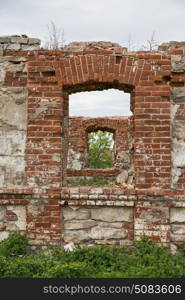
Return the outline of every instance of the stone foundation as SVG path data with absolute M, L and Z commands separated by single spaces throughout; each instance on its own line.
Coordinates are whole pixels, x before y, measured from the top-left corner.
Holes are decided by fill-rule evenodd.
M 84 207 L 75 206 L 71 206 L 63 209 L 63 227 L 64 225 L 63 237 L 64 243 L 74 242 L 75 243 L 82 243 L 90 245 L 103 244 L 115 244 L 122 245 L 128 243 L 128 241 L 133 240 L 133 208 L 127 207 L 106 207 L 96 208 L 88 206 Z
M 177 195 L 179 200 L 175 200 L 173 194 L 169 193 L 165 195 L 158 191 L 148 192 L 141 191 L 127 190 L 123 194 L 121 188 L 96 188 L 82 187 L 80 188 L 67 188 L 63 189 L 62 196 L 63 200 L 60 202 L 62 206 L 62 216 L 63 242 L 67 243 L 72 241 L 76 243 L 89 244 L 113 244 L 122 245 L 130 243 L 131 244 L 135 241 L 139 240 L 142 236 L 146 236 L 162 245 L 169 247 L 173 249 L 183 245 L 185 241 L 184 223 L 184 217 L 185 197 L 182 195 Z M 117 237 L 112 235 L 112 229 L 119 229 Z M 93 237 L 94 230 L 97 234 L 97 239 Z M 84 235 L 85 240 L 83 240 L 83 232 L 87 234 Z M 99 238 L 104 235 L 103 239 Z

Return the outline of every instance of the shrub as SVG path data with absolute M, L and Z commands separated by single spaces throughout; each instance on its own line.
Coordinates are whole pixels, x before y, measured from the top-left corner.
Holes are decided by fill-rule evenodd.
M 54 262 L 50 257 L 42 255 L 44 256 L 31 255 L 33 256 L 29 256 L 14 258 L 8 260 L 6 266 L 5 270 L 2 277 L 7 278 L 38 278 L 43 277 L 43 273 L 48 269 L 49 270 L 54 264 Z
M 5 245 L 9 245 L 6 255 L 7 257 L 0 255 L 0 278 L 9 278 L 13 277 L 22 278 L 26 277 L 27 278 L 138 278 L 180 278 L 185 277 L 185 262 L 184 249 L 174 255 L 173 255 L 168 248 L 160 247 L 154 242 L 144 238 L 133 246 L 122 247 L 112 246 L 102 246 L 78 248 L 72 252 L 65 252 L 58 248 L 54 247 L 48 247 L 48 249 L 43 252 L 39 252 L 33 255 L 26 255 L 22 257 L 15 256 L 25 252 L 25 248 L 15 247 L 16 251 L 9 251 L 10 241 L 14 240 L 15 236 L 12 237 L 2 242 L 4 249 L 6 249 Z M 18 243 L 19 246 L 23 244 L 22 243 Z
M 33 277 L 33 272 L 32 267 L 33 267 L 32 263 L 28 262 L 27 263 L 23 260 L 19 258 L 20 259 L 13 259 L 9 260 L 7 264 L 6 269 L 3 276 L 1 277 L 8 278 L 29 278 Z M 36 266 L 37 268 L 37 265 Z
M 136 250 L 131 253 L 127 255 L 126 260 L 119 260 L 119 264 L 117 270 L 121 273 L 122 277 L 133 277 L 162 278 L 185 277 L 185 261 L 180 254 L 173 255 L 168 248 L 160 247 L 153 241 L 149 241 L 145 236 L 143 239 L 136 244 Z
M 7 261 L 5 257 L 0 255 L 0 278 L 3 278 L 7 268 Z
M 43 274 L 43 277 L 48 278 L 80 278 L 90 276 L 90 271 L 88 267 L 85 263 L 77 262 L 72 262 L 64 264 L 59 262 L 59 263 L 47 270 L 48 271 Z
M 28 241 L 27 237 L 26 236 L 19 233 L 19 232 L 15 232 L 11 234 L 10 234 L 8 238 L 4 240 L 0 243 L 0 254 L 6 256 L 6 257 L 11 256 L 25 255 L 27 251 Z

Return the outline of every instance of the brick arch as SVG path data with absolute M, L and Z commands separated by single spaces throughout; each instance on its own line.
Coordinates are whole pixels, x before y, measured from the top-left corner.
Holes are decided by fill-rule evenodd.
M 62 87 L 64 102 L 64 116 L 69 115 L 68 107 L 69 95 L 78 92 L 113 89 L 117 89 L 130 94 L 131 95 L 130 102 L 130 108 L 133 113 L 135 106 L 135 87 L 139 85 L 139 82 L 143 74 L 145 60 L 141 56 L 140 58 L 125 55 L 123 56 L 112 53 L 106 54 L 100 50 L 101 54 L 97 54 L 97 51 L 88 51 L 88 53 L 81 52 L 71 57 L 66 57 L 61 59 L 60 63 L 57 64 L 55 69 L 58 82 Z
M 87 134 L 92 132 L 103 131 L 115 134 L 116 129 L 111 127 L 101 126 L 94 124 L 94 125 L 89 126 L 86 130 L 86 132 Z
M 62 59 L 59 65 L 60 66 L 58 72 L 60 72 L 60 82 L 65 90 L 69 92 L 76 92 L 86 90 L 100 89 L 115 88 L 126 91 L 126 92 L 130 92 L 139 81 L 141 77 L 144 63 L 144 60 L 129 56 L 118 56 L 114 54 L 104 55 L 92 54 L 81 54 L 66 58 Z

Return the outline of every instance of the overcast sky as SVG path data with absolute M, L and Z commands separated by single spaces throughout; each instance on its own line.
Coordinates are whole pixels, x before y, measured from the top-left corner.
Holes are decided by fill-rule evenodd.
M 47 25 L 52 19 L 58 28 L 64 28 L 66 44 L 72 41 L 96 41 L 100 40 L 117 42 L 124 46 L 128 46 L 128 39 L 132 40 L 132 45 L 138 48 L 142 46 L 151 36 L 154 31 L 156 40 L 159 43 L 175 40 L 180 41 L 185 40 L 185 0 L 0 0 L 0 35 L 25 34 L 32 37 L 37 37 L 44 41 L 47 36 Z M 76 114 L 78 106 L 77 101 L 80 101 L 79 107 L 83 107 L 84 115 L 90 115 L 90 111 L 98 115 L 114 114 L 125 114 L 127 113 L 122 104 L 127 102 L 124 97 L 124 93 L 117 91 L 107 91 L 108 94 L 101 92 L 100 93 L 94 92 L 96 99 L 93 101 L 93 92 L 84 95 L 80 94 L 75 94 L 70 97 L 76 108 L 71 108 L 71 114 Z M 92 107 L 92 103 L 101 104 L 98 108 Z M 81 100 L 84 99 L 85 105 Z

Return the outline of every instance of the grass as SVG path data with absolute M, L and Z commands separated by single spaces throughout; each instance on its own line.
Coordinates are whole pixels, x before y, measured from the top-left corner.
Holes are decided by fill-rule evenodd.
M 67 182 L 67 186 L 111 186 L 116 184 L 115 180 L 106 179 L 101 177 L 97 177 L 99 176 L 95 177 L 91 179 L 84 179 L 68 180 Z

